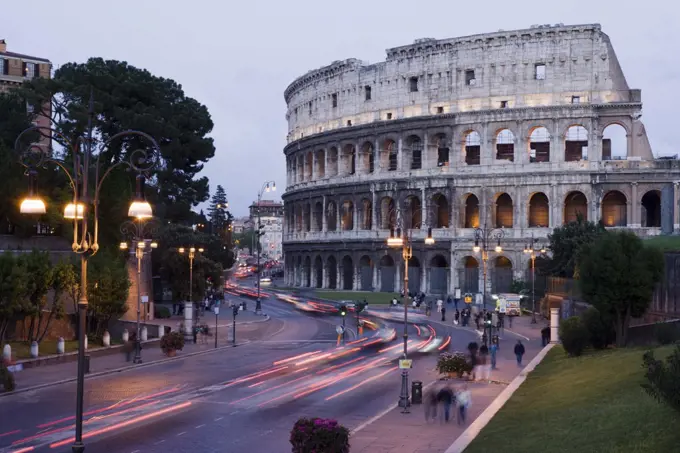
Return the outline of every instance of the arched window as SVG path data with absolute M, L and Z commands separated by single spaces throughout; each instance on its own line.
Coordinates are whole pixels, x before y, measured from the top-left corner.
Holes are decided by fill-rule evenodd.
M 503 129 L 497 134 L 496 139 L 496 159 L 501 160 L 514 161 L 514 135 L 511 131 L 507 129 Z
M 610 124 L 603 130 L 602 147 L 602 160 L 625 160 L 627 157 L 627 134 L 625 128 L 618 124 Z
M 529 143 L 530 163 L 541 162 L 550 162 L 550 135 L 546 127 L 535 127 L 530 135 Z
M 468 165 L 480 165 L 481 147 L 481 138 L 479 134 L 475 131 L 471 131 L 466 134 L 465 140 L 464 150 L 465 156 L 465 163 Z
M 568 162 L 588 160 L 588 131 L 583 126 L 575 125 L 568 128 L 565 138 L 565 161 Z

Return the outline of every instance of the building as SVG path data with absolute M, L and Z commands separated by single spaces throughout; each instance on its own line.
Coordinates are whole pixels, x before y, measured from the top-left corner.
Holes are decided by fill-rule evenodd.
M 241 234 L 247 230 L 251 228 L 251 225 L 249 217 L 238 218 L 234 219 L 232 223 L 233 233 L 236 234 Z
M 259 203 L 255 202 L 249 207 L 250 211 L 250 218 L 254 225 L 257 225 L 258 214 L 259 215 L 260 223 L 263 227 L 262 230 L 264 234 L 260 239 L 262 255 L 265 259 L 278 260 L 282 260 L 283 256 L 283 203 L 270 200 L 261 200 Z
M 284 150 L 287 168 L 284 247 L 287 285 L 399 292 L 403 284 L 401 251 L 385 247 L 390 230 L 400 225 L 413 232 L 413 256 L 409 265 L 409 289 L 437 293 L 481 291 L 483 278 L 481 255 L 473 250 L 476 227 L 499 228 L 503 235 L 501 253 L 489 253 L 487 289 L 494 292 L 508 291 L 513 279 L 523 279 L 531 260 L 523 251 L 531 236 L 544 241 L 551 229 L 582 216 L 612 228 L 626 227 L 643 236 L 679 231 L 678 213 L 680 161 L 654 157 L 641 119 L 642 91 L 629 87 L 610 40 L 598 24 L 569 26 L 561 24 L 441 40 L 420 39 L 409 45 L 388 49 L 386 60 L 372 65 L 353 59 L 338 61 L 297 78 L 286 88 L 288 143 Z M 433 229 L 434 246 L 423 245 L 428 227 Z

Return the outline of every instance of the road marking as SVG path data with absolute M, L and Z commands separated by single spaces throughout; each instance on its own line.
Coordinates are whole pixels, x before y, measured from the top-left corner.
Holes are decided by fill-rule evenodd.
M 187 433 L 185 432 L 180 432 L 182 433 L 178 433 L 177 436 L 181 436 Z
M 164 442 L 165 442 L 164 438 L 163 440 L 161 440 L 155 443 L 154 445 L 158 445 Z
M 526 340 L 524 341 L 531 341 L 531 339 L 525 336 L 515 332 L 509 329 L 504 329 L 505 332 L 508 332 L 513 334 L 524 339 Z
M 235 411 L 229 414 L 231 416 L 238 414 L 240 411 L 238 410 L 236 411 Z
M 197 429 L 201 428 L 205 426 L 205 424 L 202 424 L 195 427 L 195 429 Z
M 216 422 L 221 420 L 225 417 L 219 417 L 213 420 Z
M 141 451 L 139 450 L 135 450 L 130 453 L 138 453 Z

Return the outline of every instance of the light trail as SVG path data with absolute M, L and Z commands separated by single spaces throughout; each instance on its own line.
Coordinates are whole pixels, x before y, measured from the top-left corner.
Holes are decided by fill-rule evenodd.
M 442 350 L 449 345 L 451 341 L 451 337 L 449 336 L 448 336 L 445 342 L 440 346 L 439 346 L 438 350 L 440 351 Z
M 295 356 L 284 359 L 273 363 L 273 365 L 282 365 L 282 364 L 291 362 L 305 357 L 309 357 L 310 356 L 321 352 L 321 350 L 316 350 L 318 351 L 309 352 L 305 353 Z
M 231 382 L 224 385 L 225 388 L 228 387 L 253 380 L 263 376 L 270 375 L 277 372 L 284 370 L 288 368 L 288 366 L 282 366 L 269 371 L 265 371 L 246 376 L 247 377 L 237 379 Z
M 325 400 L 328 401 L 343 395 L 357 389 L 363 385 L 379 378 L 393 371 L 398 369 L 398 367 L 394 367 L 389 369 L 384 372 L 372 377 L 365 380 L 351 387 L 326 398 Z
M 16 429 L 18 430 L 11 431 L 1 434 L 0 433 L 0 437 L 4 437 L 19 433 L 22 430 Z
M 302 377 L 289 381 L 283 383 L 248 396 L 234 401 L 228 404 L 233 405 L 247 400 L 263 394 L 271 391 L 291 384 L 298 381 L 308 378 L 310 376 L 302 376 Z

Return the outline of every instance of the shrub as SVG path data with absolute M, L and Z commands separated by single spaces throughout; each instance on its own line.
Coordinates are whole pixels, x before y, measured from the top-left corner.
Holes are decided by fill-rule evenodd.
M 350 449 L 349 440 L 349 430 L 343 426 L 338 424 L 336 420 L 315 418 L 299 418 L 291 431 L 290 440 L 292 447 L 292 453 L 349 453 Z
M 594 307 L 589 307 L 582 316 L 583 323 L 588 331 L 589 335 L 589 342 L 592 347 L 596 349 L 603 349 L 613 342 L 614 338 L 611 323 L 607 323 L 603 318 L 599 310 Z
M 573 316 L 560 323 L 559 331 L 560 339 L 566 352 L 573 357 L 580 356 L 589 343 L 590 335 L 581 318 L 577 316 Z
M 184 346 L 184 337 L 181 333 L 177 332 L 169 332 L 162 337 L 160 342 L 160 346 L 163 352 L 167 354 L 171 351 L 182 350 Z
M 4 358 L 0 358 L 0 384 L 4 389 L 4 391 L 9 392 L 15 390 L 16 386 L 14 377 L 12 372 L 7 369 L 8 362 L 7 364 Z
M 437 370 L 441 373 L 455 373 L 461 378 L 463 374 L 472 372 L 472 365 L 469 363 L 465 354 L 461 352 L 452 353 L 442 353 L 439 358 L 437 364 Z
M 171 316 L 171 312 L 168 307 L 160 305 L 156 305 L 154 309 L 154 314 L 155 318 L 159 319 L 163 319 L 170 318 Z
M 680 346 L 677 346 L 664 362 L 655 358 L 653 351 L 647 351 L 643 356 L 643 367 L 646 371 L 645 376 L 648 382 L 641 384 L 645 391 L 659 402 L 664 402 L 671 406 L 675 410 L 680 412 Z
M 662 345 L 667 345 L 673 343 L 677 340 L 678 335 L 677 326 L 673 323 L 657 323 L 654 330 L 654 334 L 657 342 Z

